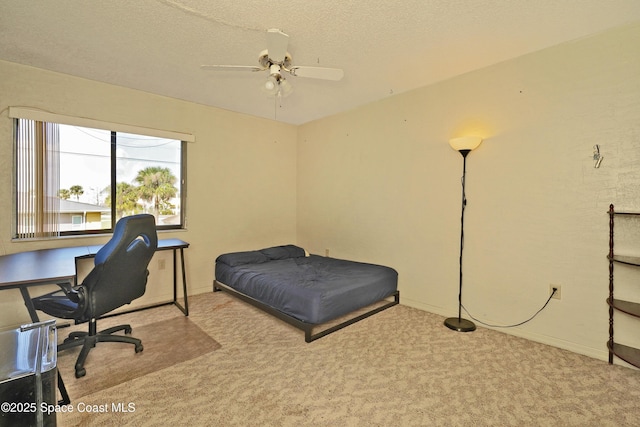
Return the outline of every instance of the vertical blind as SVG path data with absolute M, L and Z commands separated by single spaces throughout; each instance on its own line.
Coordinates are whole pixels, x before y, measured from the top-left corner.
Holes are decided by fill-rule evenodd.
M 17 224 L 16 235 L 20 238 L 33 238 L 54 237 L 59 235 L 59 228 L 60 202 L 58 197 L 59 187 L 59 126 L 54 123 L 23 119 L 16 119 L 16 151 L 17 173 L 16 182 Z

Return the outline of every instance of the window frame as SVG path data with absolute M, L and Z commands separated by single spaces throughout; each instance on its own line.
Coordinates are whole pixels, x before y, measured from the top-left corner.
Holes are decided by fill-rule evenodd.
M 13 239 L 21 240 L 39 239 L 43 237 L 32 237 L 24 233 L 19 233 L 18 226 L 19 209 L 18 202 L 18 182 L 19 178 L 18 149 L 18 127 L 21 119 L 39 122 L 98 129 L 110 131 L 110 170 L 111 204 L 110 208 L 111 220 L 110 228 L 83 230 L 71 230 L 59 231 L 55 234 L 44 238 L 59 238 L 73 236 L 81 236 L 105 234 L 112 234 L 117 220 L 116 209 L 117 178 L 116 173 L 118 163 L 116 154 L 117 144 L 117 135 L 122 133 L 175 140 L 180 142 L 180 176 L 176 177 L 180 201 L 179 220 L 178 224 L 155 225 L 157 230 L 186 230 L 187 172 L 187 150 L 188 142 L 194 142 L 192 135 L 173 132 L 125 126 L 123 130 L 112 130 L 111 127 L 122 128 L 124 125 L 102 126 L 91 126 L 91 123 L 104 123 L 88 119 L 77 119 L 84 123 L 79 124 L 69 123 L 65 120 L 40 120 L 32 118 L 27 118 L 12 114 L 10 110 L 10 115 L 14 120 L 14 168 L 13 179 L 15 179 L 13 201 Z M 175 136 L 186 136 L 186 138 L 180 138 Z

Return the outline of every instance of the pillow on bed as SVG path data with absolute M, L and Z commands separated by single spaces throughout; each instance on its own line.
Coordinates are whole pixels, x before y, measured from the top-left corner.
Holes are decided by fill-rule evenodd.
M 219 256 L 215 261 L 218 262 L 223 263 L 232 267 L 245 264 L 259 263 L 263 263 L 269 261 L 268 257 L 259 251 L 246 251 L 244 252 L 227 253 Z
M 282 245 L 284 246 L 279 246 L 263 249 L 259 251 L 271 260 L 279 260 L 291 258 L 305 257 L 305 251 L 304 249 L 294 245 Z

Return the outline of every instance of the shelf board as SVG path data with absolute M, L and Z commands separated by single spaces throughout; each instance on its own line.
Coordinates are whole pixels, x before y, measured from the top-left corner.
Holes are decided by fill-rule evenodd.
M 636 317 L 640 317 L 640 303 L 633 302 L 615 299 L 613 299 L 613 304 L 609 297 L 606 302 L 615 309 L 628 314 Z
M 612 347 L 610 342 L 607 342 L 607 346 L 610 352 L 619 358 L 637 367 L 640 367 L 640 349 L 633 348 L 622 344 L 614 343 Z
M 610 212 L 610 211 L 607 213 L 612 213 L 615 215 L 627 215 L 636 216 L 640 215 L 640 212 L 636 211 L 616 211 Z
M 614 255 L 613 258 L 612 258 L 608 256 L 609 259 L 614 261 L 614 262 L 635 266 L 640 266 L 640 257 L 636 256 L 626 256 Z

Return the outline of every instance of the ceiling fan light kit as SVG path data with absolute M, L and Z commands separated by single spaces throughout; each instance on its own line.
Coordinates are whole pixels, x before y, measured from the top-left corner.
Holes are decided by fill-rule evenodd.
M 272 76 L 270 76 L 265 83 L 265 88 L 267 91 L 271 91 L 275 89 L 278 83 L 276 79 Z
M 281 76 L 277 77 L 270 75 L 262 86 L 262 91 L 269 97 L 277 96 L 278 97 L 286 97 L 292 93 L 293 88 L 289 82 Z
M 231 65 L 202 65 L 201 68 L 218 71 L 252 71 L 252 72 L 268 70 L 269 74 L 266 80 L 262 86 L 262 90 L 270 96 L 287 96 L 292 92 L 293 88 L 289 82 L 282 75 L 283 71 L 297 77 L 310 78 L 325 80 L 338 81 L 343 78 L 344 74 L 342 69 L 302 66 L 292 66 L 292 57 L 287 51 L 289 36 L 278 29 L 269 29 L 267 32 L 267 49 L 260 52 L 258 59 L 258 63 L 261 67 L 253 66 Z

